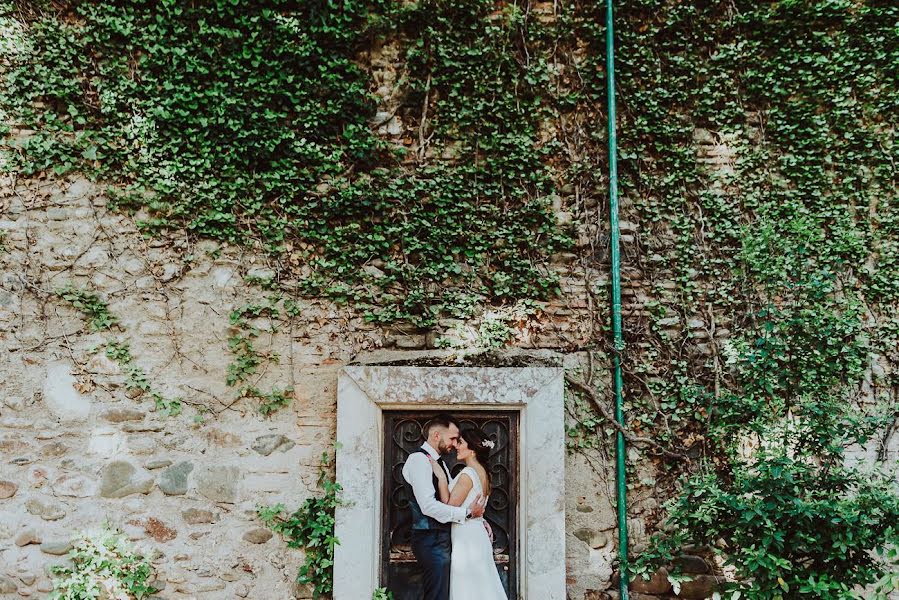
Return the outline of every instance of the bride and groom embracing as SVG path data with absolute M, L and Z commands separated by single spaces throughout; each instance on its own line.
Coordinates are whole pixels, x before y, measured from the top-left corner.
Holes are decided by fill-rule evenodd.
M 423 573 L 424 600 L 507 600 L 494 563 L 491 528 L 482 517 L 492 487 L 486 467 L 493 441 L 484 439 L 476 429 L 460 430 L 458 422 L 450 416 L 442 414 L 434 417 L 427 426 L 425 443 L 408 457 L 402 471 L 407 487 L 411 488 L 410 507 L 412 514 L 412 550 Z M 455 448 L 457 460 L 467 465 L 455 478 L 451 478 L 443 457 Z

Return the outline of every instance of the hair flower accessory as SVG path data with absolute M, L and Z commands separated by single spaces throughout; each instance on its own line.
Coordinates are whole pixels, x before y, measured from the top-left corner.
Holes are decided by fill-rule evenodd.
M 488 448 L 493 449 L 495 445 L 495 442 L 491 440 L 483 440 L 482 442 L 482 446 Z

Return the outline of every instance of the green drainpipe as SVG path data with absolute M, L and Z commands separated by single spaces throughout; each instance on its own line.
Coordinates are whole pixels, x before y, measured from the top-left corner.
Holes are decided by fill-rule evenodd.
M 624 425 L 622 401 L 623 395 L 623 383 L 621 367 L 621 359 L 624 346 L 622 331 L 621 300 L 619 208 L 618 201 L 617 150 L 615 98 L 613 5 L 612 0 L 606 0 L 606 54 L 608 121 L 609 188 L 610 202 L 610 223 L 612 306 L 612 320 L 614 344 L 613 358 L 615 406 L 615 419 L 620 426 Z M 627 515 L 626 504 L 626 452 L 623 432 L 619 429 L 616 433 L 616 477 L 620 567 L 621 573 L 619 587 L 621 600 L 628 600 L 628 579 L 625 572 L 628 554 Z

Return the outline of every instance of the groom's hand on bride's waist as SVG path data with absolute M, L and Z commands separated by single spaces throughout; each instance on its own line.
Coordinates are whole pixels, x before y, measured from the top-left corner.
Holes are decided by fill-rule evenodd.
M 469 513 L 471 518 L 478 518 L 483 516 L 485 509 L 486 499 L 482 500 L 482 495 L 478 494 L 474 499 L 472 503 L 469 508 Z

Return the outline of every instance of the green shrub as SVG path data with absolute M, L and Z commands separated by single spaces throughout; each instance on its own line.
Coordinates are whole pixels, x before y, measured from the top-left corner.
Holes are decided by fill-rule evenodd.
M 686 546 L 709 546 L 722 556 L 724 563 L 734 567 L 738 581 L 727 586 L 726 593 L 740 592 L 742 597 L 755 600 L 770 599 L 858 598 L 856 588 L 881 583 L 899 568 L 894 547 L 899 541 L 899 497 L 889 477 L 836 463 L 819 464 L 808 458 L 791 457 L 779 451 L 767 450 L 736 466 L 726 477 L 714 472 L 690 477 L 676 501 L 669 506 L 668 529 L 674 532 L 669 537 L 656 537 L 654 549 L 636 559 L 634 573 L 649 573 L 654 562 L 669 561 Z
M 891 474 L 869 464 L 857 465 L 849 450 L 863 448 L 876 433 L 891 425 L 895 413 L 886 406 L 855 404 L 848 388 L 862 377 L 867 347 L 861 330 L 860 313 L 853 304 L 833 298 L 830 286 L 813 276 L 808 286 L 796 286 L 793 296 L 782 299 L 781 307 L 763 310 L 755 334 L 736 338 L 728 357 L 739 387 L 721 395 L 713 405 L 707 430 L 712 446 L 720 451 L 700 461 L 697 472 L 687 477 L 677 497 L 669 503 L 666 532 L 655 535 L 651 549 L 637 558 L 630 572 L 643 576 L 677 556 L 685 546 L 709 547 L 733 568 L 738 581 L 725 585 L 725 593 L 755 600 L 770 599 L 856 598 L 863 587 L 878 589 L 884 594 L 894 589 L 899 568 L 899 490 Z
M 50 600 L 84 600 L 104 598 L 132 598 L 138 600 L 145 598 L 158 591 L 148 583 L 152 578 L 152 566 L 148 560 L 137 553 L 121 534 L 106 529 L 98 532 L 84 533 L 74 544 L 74 548 L 67 554 L 74 564 L 72 567 L 57 566 L 52 569 L 54 589 L 49 596 Z

